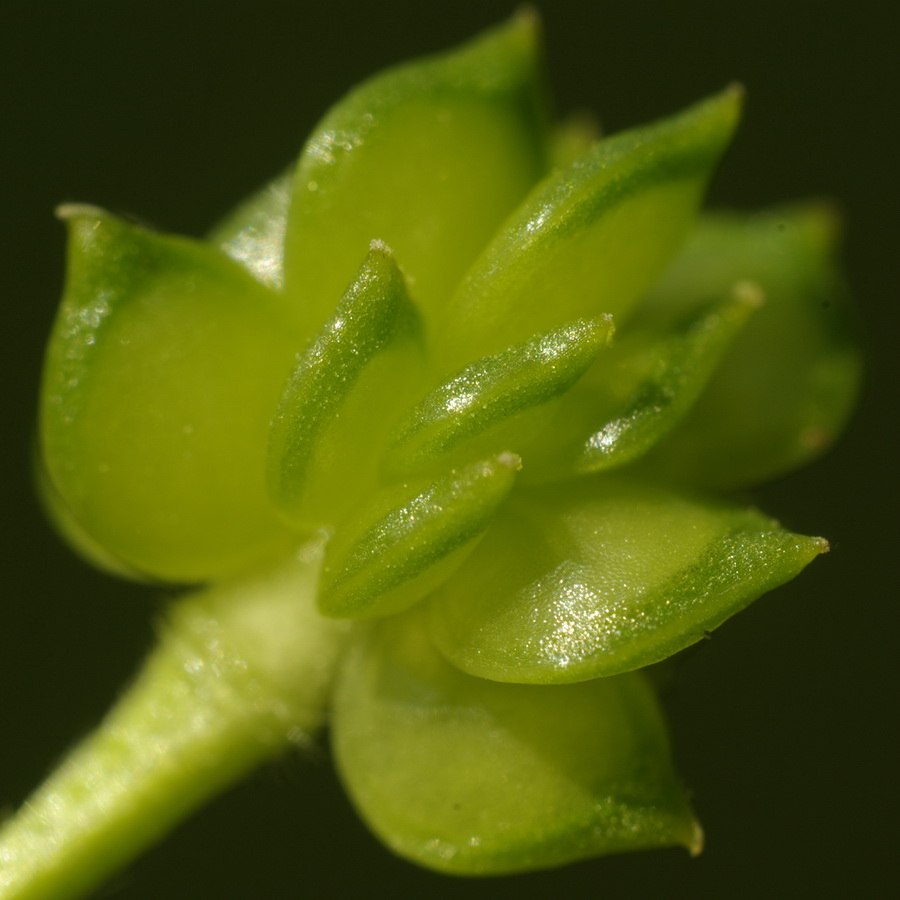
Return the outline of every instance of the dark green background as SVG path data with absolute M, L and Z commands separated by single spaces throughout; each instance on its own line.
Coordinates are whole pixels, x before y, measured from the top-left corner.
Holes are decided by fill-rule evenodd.
M 325 752 L 266 769 L 200 814 L 113 883 L 107 896 L 197 898 L 394 896 L 693 898 L 888 896 L 896 868 L 897 808 L 897 479 L 896 475 L 898 244 L 896 29 L 885 2 L 680 2 L 559 0 L 543 4 L 550 68 L 560 109 L 596 108 L 610 131 L 670 112 L 737 79 L 750 91 L 745 125 L 712 190 L 713 203 L 746 208 L 810 196 L 835 197 L 847 217 L 846 263 L 867 331 L 869 381 L 858 417 L 830 457 L 754 496 L 792 529 L 829 536 L 835 549 L 795 582 L 757 604 L 686 659 L 666 698 L 680 765 L 708 834 L 707 851 L 696 861 L 677 851 L 607 859 L 533 876 L 466 882 L 431 875 L 390 857 L 360 825 L 335 781 Z M 510 13 L 511 2 L 254 2 L 39 2 L 4 3 L 0 15 L 0 248 L 3 352 L 2 613 L 0 620 L 0 807 L 19 803 L 70 743 L 98 718 L 147 646 L 160 598 L 95 573 L 71 556 L 45 525 L 31 492 L 29 454 L 42 348 L 56 305 L 63 272 L 63 233 L 51 210 L 61 201 L 87 201 L 139 216 L 166 229 L 198 235 L 239 198 L 290 161 L 319 114 L 351 84 L 386 64 L 451 45 Z

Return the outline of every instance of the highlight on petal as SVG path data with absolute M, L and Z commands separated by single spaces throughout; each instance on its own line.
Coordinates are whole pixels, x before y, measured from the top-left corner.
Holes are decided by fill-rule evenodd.
M 343 665 L 335 697 L 332 736 L 339 772 L 355 806 L 374 832 L 398 854 L 425 866 L 456 875 L 487 875 L 554 867 L 580 859 L 631 850 L 680 845 L 699 853 L 703 837 L 672 767 L 664 722 L 650 688 L 640 672 L 576 685 L 546 686 L 497 684 L 466 675 L 444 661 L 433 649 L 415 611 L 383 620 L 360 636 Z
M 690 227 L 712 171 L 735 129 L 740 109 L 741 91 L 732 88 L 667 120 L 604 139 L 569 167 L 553 173 L 530 194 L 472 267 L 447 310 L 441 330 L 443 360 L 447 370 L 575 319 L 611 313 L 618 322 L 656 279 Z
M 528 11 L 453 51 L 391 69 L 362 84 L 336 105 L 315 128 L 299 162 L 294 185 L 285 252 L 287 289 L 299 301 L 311 335 L 332 315 L 333 306 L 372 239 L 385 240 L 402 260 L 412 293 L 429 325 L 482 247 L 545 171 L 547 139 L 535 15 Z
M 242 570 L 286 546 L 290 537 L 272 511 L 265 489 L 265 438 L 297 341 L 297 333 L 280 296 L 266 289 L 214 247 L 192 240 L 155 234 L 93 207 L 69 206 L 59 211 L 69 227 L 69 261 L 65 293 L 46 358 L 39 434 L 48 495 L 79 546 L 98 545 L 123 568 L 158 579 L 193 582 L 222 577 Z
M 419 314 L 407 295 L 406 284 L 390 250 L 383 242 L 373 241 L 367 256 L 332 317 L 309 347 L 298 356 L 295 369 L 286 385 L 269 433 L 268 468 L 270 494 L 287 521 L 302 529 L 335 524 L 377 487 L 377 463 L 384 434 L 392 420 L 391 407 L 399 407 L 404 397 L 404 388 L 421 372 L 423 347 Z
M 760 513 L 643 482 L 615 479 L 607 475 L 544 488 L 512 497 L 464 566 L 433 593 L 428 603 L 430 635 L 452 664 L 473 675 L 498 681 L 542 684 L 575 682 L 625 672 L 663 660 L 699 640 L 765 592 L 792 578 L 828 547 L 824 539 L 791 534 Z

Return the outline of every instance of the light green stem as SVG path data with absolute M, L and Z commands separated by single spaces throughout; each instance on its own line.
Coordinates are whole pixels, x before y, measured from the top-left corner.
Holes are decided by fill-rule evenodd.
M 0 899 L 5 900 L 62 900 L 83 895 L 153 842 L 201 802 L 262 761 L 307 738 L 319 727 L 346 626 L 318 617 L 313 606 L 319 560 L 299 558 L 261 578 L 222 586 L 188 597 L 175 606 L 143 671 L 96 731 L 71 754 L 0 832 Z

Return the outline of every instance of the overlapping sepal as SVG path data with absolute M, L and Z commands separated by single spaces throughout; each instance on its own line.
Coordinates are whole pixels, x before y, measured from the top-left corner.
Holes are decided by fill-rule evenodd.
M 828 546 L 823 539 L 792 534 L 761 513 L 651 483 L 603 476 L 518 493 L 497 518 L 491 530 L 462 568 L 429 599 L 430 636 L 449 660 L 467 673 L 499 681 L 544 684 L 569 683 L 618 674 L 660 661 L 699 640 L 765 592 L 791 579 Z
M 690 228 L 709 179 L 731 137 L 739 117 L 741 92 L 730 89 L 671 118 L 600 141 L 568 167 L 555 171 L 535 187 L 478 258 L 447 307 L 440 330 L 441 341 L 436 350 L 448 371 L 481 355 L 493 353 L 575 319 L 610 313 L 620 325 L 636 302 L 654 282 Z
M 531 481 L 566 478 L 573 475 L 609 471 L 633 463 L 653 448 L 689 413 L 754 311 L 764 302 L 760 289 L 749 281 L 736 284 L 728 296 L 710 304 L 694 317 L 662 330 L 650 323 L 633 322 L 622 339 L 602 357 L 563 399 L 545 430 L 545 438 L 534 443 L 529 474 Z
M 352 618 L 391 614 L 417 603 L 458 568 L 491 523 L 512 488 L 521 460 L 511 452 L 501 454 L 449 471 L 434 479 L 422 478 L 389 486 L 343 523 L 328 544 L 318 600 L 319 608 L 327 615 Z
M 127 570 L 174 582 L 206 581 L 242 571 L 290 545 L 267 495 L 264 476 L 266 434 L 300 338 L 282 296 L 264 288 L 238 265 L 207 243 L 155 233 L 92 207 L 70 206 L 59 211 L 70 229 L 66 290 L 45 362 L 39 438 L 51 501 L 62 505 L 72 526 L 100 545 Z
M 335 301 L 352 277 L 371 239 L 381 239 L 391 246 L 403 264 L 415 298 L 430 325 L 478 253 L 547 168 L 547 118 L 535 15 L 525 11 L 506 24 L 449 53 L 403 65 L 380 74 L 348 94 L 318 123 L 302 154 L 294 179 L 285 248 L 286 290 L 299 299 L 310 335 L 330 317 Z
M 603 315 L 589 320 L 579 320 L 469 364 L 430 391 L 420 402 L 406 412 L 393 430 L 385 451 L 383 469 L 394 477 L 434 467 L 449 459 L 464 459 L 510 447 L 522 448 L 531 445 L 547 425 L 555 409 L 553 402 L 572 388 L 609 344 L 613 331 L 612 317 Z
M 833 211 L 824 206 L 798 206 L 749 215 L 711 215 L 703 219 L 682 252 L 644 303 L 638 317 L 664 326 L 689 314 L 708 298 L 722 293 L 738 280 L 750 279 L 760 287 L 766 302 L 748 324 L 692 411 L 646 462 L 657 475 L 728 490 L 760 483 L 808 462 L 828 448 L 845 426 L 860 388 L 862 365 L 855 324 L 851 315 L 847 288 L 836 266 L 837 220 Z
M 456 875 L 497 874 L 557 866 L 583 858 L 622 851 L 681 845 L 699 853 L 703 838 L 671 762 L 665 726 L 653 694 L 640 673 L 565 686 L 501 685 L 467 675 L 447 663 L 431 644 L 418 611 L 382 620 L 359 637 L 342 667 L 333 709 L 332 740 L 341 776 L 357 809 L 373 830 L 394 851 L 423 865 Z
M 376 240 L 332 316 L 298 358 L 271 423 L 268 444 L 268 481 L 272 499 L 288 522 L 301 531 L 336 525 L 379 487 L 378 462 L 385 434 L 399 411 L 415 395 L 413 386 L 421 379 L 424 366 L 424 341 L 419 313 L 409 297 L 403 276 L 389 247 Z

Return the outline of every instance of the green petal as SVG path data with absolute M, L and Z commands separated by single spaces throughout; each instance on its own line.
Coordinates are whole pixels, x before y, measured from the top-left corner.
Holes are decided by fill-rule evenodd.
M 604 316 L 593 320 L 578 321 L 471 364 L 429 393 L 399 424 L 387 452 L 386 464 L 394 473 L 420 469 L 451 452 L 470 457 L 500 450 L 505 446 L 518 447 L 522 441 L 527 442 L 536 425 L 532 411 L 565 392 L 578 380 L 611 337 L 612 318 Z
M 634 328 L 601 359 L 565 398 L 536 451 L 528 456 L 528 472 L 534 479 L 567 477 L 571 475 L 605 471 L 630 463 L 651 449 L 688 413 L 754 310 L 763 303 L 759 290 L 749 283 L 741 283 L 727 297 L 687 323 L 662 334 L 654 329 Z
M 641 317 L 657 321 L 686 314 L 739 279 L 752 279 L 763 291 L 766 303 L 742 334 L 695 407 L 681 425 L 655 451 L 651 461 L 655 471 L 702 484 L 728 489 L 761 482 L 794 468 L 821 454 L 836 438 L 848 418 L 859 389 L 861 361 L 844 285 L 834 265 L 835 217 L 827 208 L 808 207 L 774 211 L 754 216 L 711 216 L 705 220 L 649 301 Z
M 570 167 L 554 173 L 534 190 L 475 264 L 451 304 L 441 333 L 448 368 L 499 350 L 571 320 L 607 313 L 619 319 L 654 281 L 690 225 L 707 182 L 737 123 L 741 94 L 733 88 L 673 118 L 603 140 Z
M 237 572 L 284 546 L 288 536 L 273 513 L 265 491 L 265 438 L 281 384 L 289 370 L 297 337 L 281 301 L 215 248 L 186 239 L 156 235 L 91 207 L 67 207 L 60 211 L 69 224 L 69 268 L 65 295 L 48 352 L 43 387 L 40 430 L 45 472 L 70 533 L 82 532 L 126 568 L 167 580 L 200 581 Z
M 405 282 L 389 248 L 376 240 L 333 316 L 306 351 L 299 356 L 295 370 L 286 385 L 268 437 L 269 482 L 272 498 L 288 521 L 304 529 L 335 524 L 377 487 L 377 463 L 383 437 L 392 420 L 391 409 L 406 399 L 405 391 L 422 365 L 421 330 L 418 315 L 407 294 Z
M 368 507 L 341 526 L 328 545 L 318 603 L 322 613 L 340 618 L 390 614 L 413 605 L 458 567 L 486 528 L 512 487 L 520 461 L 515 455 L 506 453 L 453 471 L 429 483 L 416 482 L 387 489 Z
M 470 674 L 502 681 L 529 683 L 562 683 L 613 675 L 657 662 L 696 642 L 763 593 L 792 578 L 828 546 L 823 539 L 791 534 L 763 515 L 648 484 L 618 480 L 605 476 L 540 490 L 511 499 L 463 567 L 432 595 L 429 605 L 431 634 L 450 661 Z
M 286 246 L 287 289 L 300 300 L 311 334 L 327 319 L 372 238 L 386 241 L 402 259 L 413 295 L 428 317 L 443 303 L 492 234 L 542 174 L 545 163 L 543 113 L 537 74 L 536 23 L 527 13 L 453 52 L 392 69 L 362 85 L 335 106 L 315 129 L 301 159 L 295 181 Z
M 651 691 L 640 673 L 566 686 L 501 685 L 468 676 L 444 662 L 431 646 L 414 614 L 384 619 L 353 648 L 342 669 L 335 700 L 332 735 L 339 770 L 356 807 L 376 834 L 394 851 L 422 865 L 455 875 L 497 874 L 553 867 L 580 859 L 622 851 L 680 845 L 698 853 L 703 839 L 671 764 L 665 726 Z

